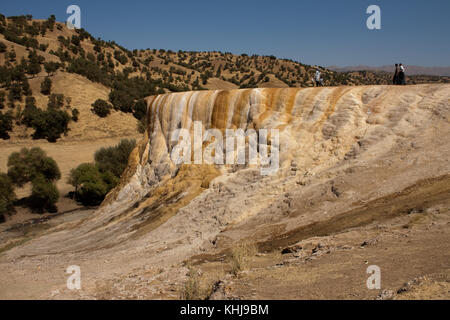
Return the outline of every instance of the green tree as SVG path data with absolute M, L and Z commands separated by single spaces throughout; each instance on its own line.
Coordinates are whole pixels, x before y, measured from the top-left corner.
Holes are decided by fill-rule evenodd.
M 0 42 L 0 53 L 5 53 L 7 49 L 7 46 L 2 42 Z
M 95 164 L 87 163 L 79 165 L 76 169 L 72 169 L 70 175 L 68 182 L 75 187 L 75 199 L 85 205 L 99 205 L 103 200 L 107 193 L 118 183 L 118 180 L 111 172 L 102 174 Z
M 143 99 L 139 99 L 133 106 L 133 114 L 136 119 L 140 120 L 146 117 L 147 109 L 147 105 Z
M 20 187 L 27 183 L 32 181 L 41 175 L 46 180 L 52 182 L 59 180 L 61 178 L 61 174 L 58 165 L 52 158 L 47 156 L 45 152 L 40 147 L 35 147 L 30 149 L 26 148 L 22 148 L 19 152 L 14 152 L 9 156 L 7 165 L 8 167 L 8 175 L 14 184 Z
M 45 95 L 49 95 L 51 92 L 52 82 L 50 78 L 48 77 L 47 76 L 41 84 L 41 93 Z
M 92 107 L 91 111 L 100 117 L 105 118 L 103 117 L 107 117 L 110 114 L 112 106 L 107 102 L 106 101 L 101 99 L 97 99 L 92 105 Z
M 10 137 L 8 132 L 12 131 L 13 127 L 13 116 L 11 111 L 9 111 L 4 114 L 0 111 L 0 139 L 8 140 Z
M 53 61 L 44 63 L 44 67 L 46 72 L 47 72 L 48 76 L 50 76 L 54 74 L 60 67 L 60 64 L 56 62 L 51 62 Z
M 78 122 L 79 118 L 79 114 L 80 114 L 79 110 L 76 108 L 75 107 L 72 111 L 72 119 L 74 122 Z
M 63 107 L 64 105 L 64 100 L 65 102 L 64 95 L 62 94 L 52 94 L 49 96 L 48 107 L 50 109 L 58 109 Z
M 45 179 L 43 175 L 37 175 L 32 181 L 32 193 L 29 199 L 29 203 L 31 208 L 36 212 L 42 213 L 46 211 L 53 213 L 58 211 L 55 205 L 58 200 L 59 196 L 59 192 L 54 183 Z
M 14 208 L 13 204 L 16 198 L 12 181 L 10 179 L 6 173 L 0 173 L 0 224 L 4 219 L 4 215 L 12 212 Z
M 46 139 L 50 142 L 56 142 L 60 138 L 62 134 L 66 134 L 68 131 L 68 125 L 71 119 L 69 115 L 66 111 L 58 110 L 50 108 L 46 111 L 40 111 L 35 114 L 32 122 L 32 126 L 35 130 L 33 137 L 35 139 Z
M 5 106 L 5 97 L 6 95 L 4 91 L 0 91 L 0 109 L 3 109 Z
M 102 148 L 98 150 L 95 154 L 95 161 L 98 167 L 101 172 L 105 172 L 109 171 L 115 175 L 116 177 L 120 177 L 127 165 L 130 154 L 136 146 L 136 141 L 133 139 L 123 139 L 115 146 L 106 148 Z

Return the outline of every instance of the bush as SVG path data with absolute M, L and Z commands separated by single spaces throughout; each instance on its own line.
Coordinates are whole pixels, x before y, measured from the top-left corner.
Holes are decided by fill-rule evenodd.
M 14 152 L 9 156 L 7 165 L 8 167 L 8 176 L 14 184 L 20 187 L 26 183 L 34 180 L 39 177 L 43 177 L 47 181 L 53 182 L 61 178 L 61 174 L 57 164 L 52 158 L 47 156 L 43 150 L 37 147 L 35 147 L 30 149 L 24 148 L 19 151 L 21 152 Z
M 30 103 L 26 103 L 25 108 L 23 112 L 22 119 L 22 124 L 26 125 L 28 127 L 32 127 L 33 120 L 37 117 L 37 114 L 41 112 L 35 105 L 31 103 L 31 99 L 27 100 Z M 30 98 L 35 99 L 32 97 L 27 97 L 27 99 Z
M 232 249 L 230 260 L 233 275 L 237 275 L 241 271 L 243 271 L 249 268 L 250 262 L 250 258 L 256 254 L 257 250 L 256 246 L 251 243 L 241 243 Z
M 60 138 L 62 134 L 66 134 L 68 131 L 68 125 L 71 119 L 69 115 L 66 111 L 58 110 L 51 108 L 46 111 L 42 111 L 38 110 L 38 112 L 34 114 L 34 117 L 32 121 L 32 126 L 35 130 L 33 137 L 35 139 L 46 139 L 50 142 L 56 142 Z
M 75 199 L 85 205 L 99 205 L 103 200 L 107 193 L 118 183 L 118 179 L 111 173 L 102 174 L 96 165 L 88 163 L 80 164 L 76 169 L 72 169 L 70 175 L 68 182 L 75 187 Z
M 44 63 L 44 66 L 45 70 L 49 76 L 53 74 L 60 68 L 60 64 L 56 62 L 47 62 L 49 63 Z
M 7 48 L 7 46 L 2 42 L 0 42 L 0 53 L 2 53 L 6 52 Z
M 109 103 L 104 100 L 100 99 L 98 99 L 92 104 L 92 108 L 91 111 L 95 114 L 102 118 L 106 117 L 110 114 L 112 107 Z
M 50 109 L 58 109 L 64 106 L 64 95 L 62 94 L 52 94 L 49 96 L 48 107 Z
M 4 173 L 0 173 L 0 222 L 4 219 L 4 215 L 9 213 L 13 211 L 13 204 L 16 198 L 16 196 L 14 192 L 13 184 L 8 175 Z
M 31 208 L 35 211 L 41 213 L 47 211 L 52 213 L 58 211 L 55 205 L 59 197 L 59 193 L 56 187 L 52 182 L 45 179 L 43 175 L 39 175 L 33 179 L 32 184 L 32 193 L 29 199 L 29 203 Z
M 72 111 L 72 119 L 75 123 L 76 122 L 79 120 L 79 115 L 80 113 L 78 109 L 74 108 Z
M 13 116 L 11 112 L 12 111 L 9 111 L 4 114 L 0 111 L 0 138 L 6 140 L 10 138 L 9 134 L 7 132 L 12 131 L 13 125 Z
M 49 77 L 46 77 L 42 83 L 41 84 L 41 93 L 45 95 L 48 95 L 52 92 L 51 91 L 52 82 Z
M 4 91 L 0 91 L 0 109 L 3 109 L 5 106 L 5 97 L 6 95 Z M 1 69 L 0 71 L 1 73 Z
M 133 114 L 136 119 L 140 120 L 146 117 L 147 109 L 147 105 L 143 99 L 141 99 L 136 102 L 133 107 Z
M 120 177 L 124 170 L 128 164 L 128 159 L 130 154 L 137 144 L 135 140 L 122 139 L 118 145 L 112 147 L 104 148 L 99 149 L 95 154 L 95 161 L 98 167 L 101 172 L 105 172 L 109 171 L 115 175 L 116 177 Z

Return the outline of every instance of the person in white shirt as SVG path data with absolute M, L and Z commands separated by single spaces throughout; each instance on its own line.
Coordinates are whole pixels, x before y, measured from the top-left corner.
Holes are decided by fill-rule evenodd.
M 321 74 L 319 69 L 317 69 L 315 75 L 315 83 L 318 88 L 320 85 Z
M 399 77 L 399 84 L 401 85 L 405 85 L 406 83 L 405 69 L 403 65 L 401 63 L 400 65 L 400 69 L 398 77 Z

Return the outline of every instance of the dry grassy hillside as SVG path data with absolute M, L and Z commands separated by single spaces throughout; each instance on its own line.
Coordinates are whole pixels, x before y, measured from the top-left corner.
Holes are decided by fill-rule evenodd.
M 335 72 L 319 66 L 311 66 L 287 59 L 278 59 L 273 56 L 264 56 L 215 52 L 193 52 L 150 49 L 130 51 L 114 42 L 96 39 L 85 30 L 70 30 L 63 24 L 55 21 L 53 16 L 46 20 L 33 20 L 31 16 L 5 17 L 0 14 L 0 64 L 3 68 L 0 72 L 0 94 L 4 95 L 2 106 L 7 106 L 15 119 L 11 136 L 15 139 L 28 139 L 32 131 L 21 124 L 27 96 L 35 97 L 37 108 L 45 109 L 50 95 L 40 94 L 40 86 L 46 75 L 52 82 L 51 94 L 61 94 L 72 100 L 68 112 L 76 108 L 80 113 L 80 122 L 71 122 L 66 136 L 70 139 L 78 139 L 82 136 L 92 138 L 125 135 L 136 131 L 137 123 L 129 113 L 134 113 L 135 118 L 142 119 L 142 98 L 158 93 L 207 89 L 214 90 L 228 90 L 238 88 L 273 87 L 277 88 L 314 86 L 312 80 L 316 68 L 321 69 L 325 86 L 372 84 L 390 84 L 391 74 L 385 73 L 360 71 L 348 73 Z M 102 118 L 97 117 L 90 112 L 91 106 L 98 98 L 112 103 L 113 116 Z M 412 83 L 441 82 L 448 82 L 448 78 L 420 76 L 410 79 Z M 59 64 L 57 71 L 48 73 L 43 66 L 50 61 Z M 15 84 L 23 87 L 21 93 L 19 87 L 15 98 L 9 98 L 10 92 Z

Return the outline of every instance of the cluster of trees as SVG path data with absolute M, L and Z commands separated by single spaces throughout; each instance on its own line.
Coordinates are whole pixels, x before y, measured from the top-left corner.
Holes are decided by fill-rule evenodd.
M 71 171 L 68 182 L 75 187 L 74 196 L 75 200 L 80 202 L 84 205 L 97 205 L 101 203 L 109 191 L 115 187 L 118 183 L 122 174 L 128 163 L 128 159 L 131 152 L 136 147 L 136 141 L 124 139 L 118 145 L 111 147 L 99 149 L 95 154 L 95 163 L 85 163 L 80 165 Z
M 61 174 L 57 163 L 41 149 L 36 147 L 31 149 L 25 148 L 11 154 L 8 159 L 8 175 L 0 174 L 0 191 L 2 195 L 0 195 L 0 214 L 4 214 L 12 210 L 15 198 L 14 187 L 21 187 L 31 182 L 32 186 L 32 193 L 25 203 L 35 212 L 42 213 L 46 211 L 53 212 L 57 211 L 56 205 L 59 195 L 55 182 L 61 178 Z
M 78 121 L 79 112 L 76 108 L 72 110 L 72 116 L 69 115 L 67 111 L 62 109 L 62 108 L 66 102 L 66 109 L 70 109 L 70 98 L 66 98 L 61 94 L 50 94 L 48 105 L 46 110 L 42 110 L 36 107 L 34 97 L 27 97 L 24 111 L 22 113 L 20 119 L 20 123 L 34 129 L 33 138 L 36 139 L 46 139 L 50 142 L 55 142 L 60 138 L 62 134 L 66 134 L 69 130 L 68 126 L 71 121 Z
M 61 172 L 55 160 L 48 156 L 41 148 L 34 148 L 23 148 L 18 152 L 14 152 L 9 156 L 7 164 L 8 169 L 7 174 L 0 172 L 0 223 L 5 221 L 5 215 L 14 213 L 14 205 L 17 199 L 14 188 L 30 183 L 32 186 L 31 195 L 22 202 L 34 212 L 41 213 L 48 212 L 52 213 L 57 212 L 56 204 L 59 197 L 59 192 L 55 184 L 61 177 Z M 136 141 L 125 139 L 115 146 L 99 149 L 95 154 L 95 163 L 83 163 L 71 171 L 68 182 L 76 188 L 73 193 L 75 200 L 85 205 L 93 206 L 101 204 L 108 192 L 118 184 L 121 176 L 127 165 L 130 154 L 136 146 Z

